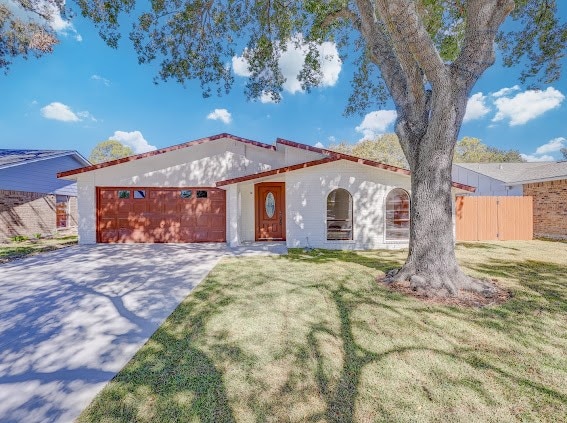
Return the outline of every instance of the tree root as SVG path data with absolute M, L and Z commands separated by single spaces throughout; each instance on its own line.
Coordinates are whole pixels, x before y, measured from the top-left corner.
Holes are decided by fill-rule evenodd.
M 474 278 L 464 274 L 459 268 L 447 270 L 445 273 L 440 274 L 436 272 L 416 272 L 413 266 L 406 265 L 400 269 L 394 269 L 389 271 L 380 281 L 394 289 L 409 293 L 420 298 L 443 299 L 453 299 L 474 298 L 473 304 L 481 303 L 486 304 L 491 303 L 495 300 L 500 303 L 503 297 L 508 298 L 509 294 L 497 286 L 493 281 Z

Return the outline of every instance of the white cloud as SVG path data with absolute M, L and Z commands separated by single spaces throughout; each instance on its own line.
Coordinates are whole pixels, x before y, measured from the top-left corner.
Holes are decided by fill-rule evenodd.
M 283 84 L 284 90 L 292 94 L 299 92 L 303 92 L 298 76 L 302 68 L 306 56 L 309 50 L 308 46 L 305 42 L 304 44 L 302 34 L 297 34 L 294 39 L 287 42 L 285 50 L 281 52 L 279 60 L 279 66 L 285 80 Z M 342 66 L 342 62 L 339 56 L 335 43 L 331 42 L 325 42 L 316 46 L 319 54 L 319 60 L 321 68 L 321 76 L 320 87 L 330 87 L 336 85 Z M 232 66 L 236 75 L 246 77 L 252 76 L 249 69 L 245 51 L 242 56 L 234 56 L 232 59 Z
M 109 86 L 111 81 L 99 75 L 95 74 L 93 74 L 90 79 L 93 80 L 98 81 L 102 83 L 106 86 Z
M 319 148 L 325 148 L 325 147 L 321 142 L 317 142 L 314 146 L 314 147 Z
M 82 111 L 74 112 L 69 106 L 59 102 L 53 102 L 45 106 L 40 109 L 41 114 L 44 118 L 66 122 L 75 122 L 79 121 L 90 120 L 97 123 L 97 120 L 90 112 L 86 111 Z
M 226 124 L 227 124 L 231 123 L 232 119 L 231 113 L 226 109 L 215 109 L 215 110 L 207 115 L 207 119 L 214 120 L 219 120 Z
M 381 110 L 368 113 L 364 118 L 360 125 L 355 128 L 356 131 L 363 134 L 363 138 L 360 140 L 367 139 L 374 139 L 380 134 L 384 133 L 388 127 L 395 121 L 397 114 L 395 110 Z
M 542 145 L 537 148 L 534 154 L 521 154 L 522 158 L 528 161 L 532 162 L 549 161 L 554 161 L 558 159 L 551 154 L 560 151 L 563 147 L 567 145 L 567 139 L 563 137 L 557 137 Z
M 334 136 L 329 136 L 328 138 L 329 142 L 334 143 L 336 142 L 336 137 Z
M 557 152 L 567 145 L 567 139 L 563 137 L 559 137 L 551 140 L 547 143 L 540 146 L 536 150 L 536 154 L 541 155 L 543 154 Z
M 154 146 L 149 144 L 145 139 L 140 131 L 124 132 L 126 131 L 115 131 L 115 133 L 108 138 L 110 139 L 118 141 L 128 146 L 132 147 L 135 153 L 138 154 L 154 150 L 157 148 Z
M 269 93 L 268 93 L 264 91 L 259 98 L 260 102 L 265 104 L 268 103 L 276 103 L 276 102 Z
M 540 116 L 546 112 L 560 106 L 565 97 L 561 92 L 549 86 L 546 90 L 530 90 L 517 94 L 513 98 L 503 97 L 497 98 L 494 103 L 499 111 L 492 120 L 493 122 L 509 119 L 509 126 L 521 125 Z
M 247 77 L 251 76 L 251 72 L 249 70 L 248 66 L 248 62 L 245 58 L 243 53 L 243 56 L 236 56 L 232 57 L 232 65 L 234 72 L 237 76 L 246 77 Z
M 58 102 L 53 102 L 40 109 L 42 116 L 48 119 L 58 120 L 65 122 L 75 122 L 81 120 L 78 115 L 73 112 L 70 107 L 62 103 Z
M 77 31 L 73 24 L 70 20 L 65 20 L 61 15 L 59 8 L 52 3 L 54 2 L 48 2 L 44 0 L 40 0 L 38 3 L 38 8 L 46 11 L 50 15 L 49 24 L 53 30 L 64 36 L 73 35 L 76 41 L 80 42 L 82 41 L 82 37 Z
M 490 112 L 490 108 L 486 106 L 487 97 L 482 94 L 482 91 L 471 96 L 468 101 L 464 118 L 464 122 L 479 119 L 483 117 Z
M 93 122 L 97 122 L 97 120 L 90 112 L 86 111 L 81 111 L 76 113 L 76 114 L 80 119 L 78 120 L 83 120 L 87 119 L 93 121 Z
M 523 159 L 529 162 L 542 162 L 553 161 L 555 160 L 553 156 L 547 155 L 537 156 L 539 155 L 533 155 L 523 154 L 524 153 L 520 154 Z
M 497 98 L 500 97 L 507 95 L 515 91 L 521 90 L 519 85 L 515 85 L 515 86 L 507 88 L 503 88 L 496 92 L 492 93 L 492 96 Z

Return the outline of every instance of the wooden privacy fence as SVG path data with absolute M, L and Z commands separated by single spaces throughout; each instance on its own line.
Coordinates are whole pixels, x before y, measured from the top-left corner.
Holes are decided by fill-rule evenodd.
M 519 240 L 533 240 L 533 206 L 532 197 L 489 197 L 457 196 L 456 201 L 456 241 Z

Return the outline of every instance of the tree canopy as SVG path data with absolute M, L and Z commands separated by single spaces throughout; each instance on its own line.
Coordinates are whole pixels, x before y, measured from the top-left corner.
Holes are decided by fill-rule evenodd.
M 506 66 L 521 66 L 520 79 L 548 83 L 559 78 L 561 62 L 567 49 L 567 24 L 557 18 L 557 0 L 311 0 L 286 2 L 259 0 L 158 0 L 150 2 L 131 0 L 76 0 L 83 15 L 93 21 L 109 46 L 116 48 L 121 35 L 121 24 L 128 20 L 135 20 L 129 37 L 141 63 L 159 62 L 158 79 L 179 81 L 199 80 L 205 96 L 230 90 L 234 80 L 230 62 L 236 56 L 242 54 L 249 76 L 245 92 L 252 100 L 267 95 L 278 101 L 285 81 L 278 61 L 289 45 L 301 47 L 306 56 L 298 77 L 304 90 L 308 91 L 322 82 L 320 43 L 327 41 L 335 42 L 344 59 L 348 53 L 356 64 L 351 93 L 346 108 L 347 113 L 360 112 L 382 105 L 389 95 L 397 111 L 395 131 L 411 172 L 410 231 L 408 258 L 401 269 L 389 273 L 387 280 L 392 283 L 408 281 L 413 290 L 430 295 L 457 295 L 462 289 L 492 295 L 495 288 L 490 283 L 474 280 L 461 271 L 454 253 L 451 173 L 453 154 L 471 90 L 482 75 L 495 61 L 495 45 L 501 49 Z M 15 5 L 45 2 L 62 6 L 62 0 L 14 0 Z M 2 31 L 11 28 L 16 15 L 12 14 L 3 21 Z M 513 21 L 503 29 L 502 24 L 510 15 Z M 1 52 L 2 57 L 19 54 Z
M 398 138 L 395 134 L 385 134 L 373 140 L 362 140 L 355 144 L 351 144 L 343 142 L 329 146 L 330 150 L 365 158 L 400 167 L 407 168 L 408 164 L 400 145 Z M 479 163 L 483 162 L 524 162 L 518 150 L 503 150 L 484 144 L 480 139 L 471 137 L 464 137 L 457 142 L 455 149 L 453 162 Z
M 56 16 L 65 19 L 64 0 L 14 0 L 0 3 L 0 68 L 7 72 L 14 58 L 21 57 L 26 59 L 30 56 L 36 57 L 52 52 L 54 47 L 58 42 L 57 35 L 53 27 Z
M 89 161 L 94 164 L 100 163 L 125 157 L 135 154 L 132 148 L 123 144 L 118 141 L 114 140 L 107 140 L 99 143 L 94 147 L 89 156 Z

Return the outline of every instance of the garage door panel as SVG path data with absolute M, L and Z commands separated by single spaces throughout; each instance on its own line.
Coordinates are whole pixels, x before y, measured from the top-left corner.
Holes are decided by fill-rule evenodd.
M 186 228 L 194 228 L 197 224 L 197 220 L 195 216 L 182 216 L 181 215 L 180 220 L 181 227 Z
M 209 213 L 211 210 L 211 206 L 210 201 L 206 200 L 199 199 L 197 200 L 196 209 L 196 214 L 200 214 Z
M 99 230 L 110 229 L 116 229 L 117 227 L 116 219 L 114 218 L 100 218 L 98 226 Z
M 99 232 L 100 236 L 100 242 L 109 243 L 119 242 L 118 241 L 118 230 L 110 230 L 106 229 Z
M 102 187 L 98 189 L 97 206 L 97 236 L 99 242 L 220 242 L 226 241 L 226 227 L 225 192 L 215 188 L 160 188 L 138 187 L 123 188 L 117 187 Z
M 132 211 L 133 212 L 137 214 L 143 213 L 147 213 L 149 210 L 149 206 L 148 201 L 144 200 L 137 200 L 133 202 Z

